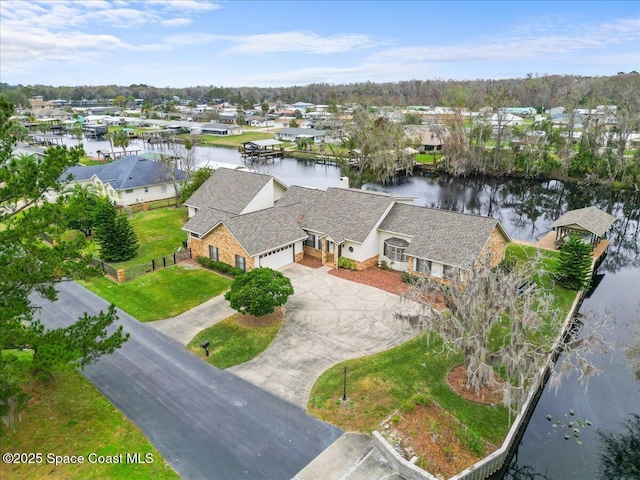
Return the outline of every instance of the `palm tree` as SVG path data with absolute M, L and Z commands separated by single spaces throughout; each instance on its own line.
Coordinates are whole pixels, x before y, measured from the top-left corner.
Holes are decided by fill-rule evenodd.
M 117 130 L 110 132 L 107 136 L 110 142 L 112 151 L 113 151 L 114 147 L 119 147 L 123 148 L 123 154 L 125 157 L 127 153 L 126 150 L 130 143 L 130 139 L 128 134 L 125 130 Z

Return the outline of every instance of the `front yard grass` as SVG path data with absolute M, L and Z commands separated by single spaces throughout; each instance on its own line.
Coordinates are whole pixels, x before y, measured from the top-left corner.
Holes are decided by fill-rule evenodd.
M 81 283 L 89 289 L 117 307 L 143 322 L 171 318 L 192 308 L 220 294 L 229 288 L 232 281 L 203 269 L 190 269 L 177 265 L 151 273 L 143 275 L 132 280 L 119 284 L 105 277 L 96 277 Z
M 95 478 L 124 479 L 178 479 L 179 477 L 139 430 L 83 377 L 77 371 L 68 371 L 55 374 L 45 387 L 39 386 L 33 378 L 24 387 L 33 396 L 22 413 L 22 420 L 16 423 L 16 431 L 7 430 L 0 442 L 0 452 L 43 453 L 43 463 L 17 465 L 0 463 L 0 476 L 3 480 L 24 478 L 81 479 Z M 143 461 L 149 453 L 154 462 L 142 464 L 125 463 L 119 464 L 89 463 L 87 457 L 91 452 L 100 455 L 112 455 L 131 453 L 141 453 Z M 72 465 L 53 465 L 46 462 L 47 454 L 84 456 L 84 463 Z
M 260 132 L 248 132 L 246 131 L 239 135 L 222 136 L 208 135 L 200 135 L 198 138 L 199 145 L 204 146 L 212 146 L 237 147 L 241 146 L 244 142 L 259 140 L 274 139 L 274 133 Z
M 347 430 L 369 432 L 378 428 L 382 421 L 401 408 L 410 408 L 411 399 L 415 396 L 427 392 L 429 396 L 477 435 L 493 444 L 500 444 L 509 429 L 508 413 L 506 407 L 483 405 L 467 401 L 453 392 L 446 383 L 446 374 L 454 366 L 463 362 L 462 356 L 443 354 L 442 342 L 433 338 L 429 344 L 423 334 L 407 343 L 382 353 L 345 362 L 333 367 L 322 374 L 311 391 L 308 410 L 311 414 Z M 347 366 L 347 403 L 342 401 L 344 366 Z
M 282 324 L 282 313 L 277 309 L 279 316 L 277 320 L 264 326 L 244 326 L 235 321 L 241 318 L 242 314 L 238 313 L 198 333 L 187 346 L 190 351 L 209 363 L 219 368 L 228 368 L 249 361 L 262 352 L 269 346 L 279 331 Z M 209 344 L 210 356 L 206 356 L 201 344 L 207 340 Z
M 155 259 L 170 255 L 178 248 L 182 246 L 182 241 L 186 239 L 186 234 L 181 228 L 187 219 L 187 210 L 183 207 L 178 208 L 170 207 L 146 211 L 134 214 L 129 218 L 130 223 L 136 234 L 140 246 L 137 256 L 130 260 L 111 264 L 114 268 L 125 269 L 150 262 Z
M 501 405 L 485 405 L 469 401 L 456 394 L 448 385 L 446 377 L 451 368 L 464 362 L 462 355 L 446 353 L 441 340 L 433 334 L 425 333 L 405 344 L 382 353 L 345 362 L 335 366 L 322 374 L 312 389 L 308 405 L 309 412 L 346 430 L 370 432 L 375 429 L 381 429 L 381 422 L 390 418 L 392 426 L 422 407 L 425 398 L 430 398 L 470 431 L 470 438 L 478 438 L 487 444 L 497 446 L 501 444 L 510 426 L 508 410 Z M 533 341 L 550 347 L 556 338 L 577 293 L 557 286 L 553 278 L 558 253 L 524 245 L 510 244 L 506 253 L 506 262 L 513 262 L 516 269 L 518 263 L 538 258 L 541 273 L 532 278 L 539 289 L 554 295 L 554 303 L 559 313 L 548 319 L 545 327 L 534 335 Z M 420 428 L 428 435 L 449 426 L 430 424 L 436 420 L 429 420 L 429 424 Z M 342 401 L 344 370 L 347 366 L 347 402 Z M 500 333 L 500 346 L 508 337 L 509 327 L 505 326 Z M 433 461 L 422 458 L 419 463 L 424 466 Z M 429 443 L 429 438 L 415 441 Z

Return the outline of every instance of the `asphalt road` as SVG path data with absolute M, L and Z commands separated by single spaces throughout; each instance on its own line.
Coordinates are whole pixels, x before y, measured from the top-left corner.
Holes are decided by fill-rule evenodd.
M 119 310 L 120 323 L 132 336 L 122 348 L 85 369 L 83 373 L 108 399 L 139 427 L 183 479 L 256 480 L 260 479 L 289 480 L 342 434 L 340 429 L 309 416 L 301 409 L 225 371 L 214 368 L 189 353 L 181 344 Z M 105 301 L 76 283 L 59 284 L 59 300 L 52 303 L 38 298 L 33 301 L 43 307 L 36 316 L 48 327 L 66 326 L 86 312 L 94 314 L 109 307 Z

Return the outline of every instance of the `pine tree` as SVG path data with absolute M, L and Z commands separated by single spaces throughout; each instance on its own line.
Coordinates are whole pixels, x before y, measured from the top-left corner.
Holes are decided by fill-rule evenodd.
M 85 237 L 68 241 L 62 235 L 67 228 L 66 207 L 64 200 L 55 203 L 43 201 L 43 193 L 49 190 L 61 191 L 62 187 L 58 182 L 66 168 L 76 165 L 84 153 L 81 146 L 68 149 L 62 146 L 48 147 L 43 158 L 32 156 L 13 157 L 13 149 L 16 138 L 14 134 L 16 125 L 11 119 L 14 107 L 0 95 L 0 414 L 5 422 L 11 424 L 15 412 L 24 406 L 28 396 L 23 390 L 22 385 L 29 372 L 45 378 L 57 369 L 86 365 L 101 355 L 111 353 L 128 338 L 121 326 L 114 330 L 109 328 L 117 318 L 114 308 L 97 316 L 85 316 L 69 327 L 47 330 L 33 315 L 37 307 L 32 303 L 34 295 L 38 294 L 52 301 L 56 300 L 57 292 L 55 286 L 58 282 L 97 275 L 99 271 L 89 266 L 90 258 L 83 254 Z M 52 246 L 44 246 L 39 237 L 44 232 L 57 240 Z M 32 352 L 29 361 L 17 359 L 16 351 Z M 47 388 L 46 384 L 39 384 L 37 388 Z
M 591 281 L 591 268 L 592 264 L 591 249 L 590 245 L 584 242 L 579 234 L 571 234 L 568 239 L 561 248 L 557 266 L 557 279 L 559 284 L 568 289 L 574 290 L 587 289 Z
M 118 215 L 115 220 L 115 225 L 114 238 L 117 240 L 114 246 L 114 261 L 124 261 L 135 257 L 139 248 L 139 244 L 135 233 L 126 216 L 122 215 Z
M 139 246 L 137 237 L 126 216 L 118 214 L 116 207 L 106 198 L 100 201 L 96 210 L 95 227 L 96 240 L 100 246 L 101 258 L 107 261 L 116 262 L 128 260 L 134 257 L 137 253 Z

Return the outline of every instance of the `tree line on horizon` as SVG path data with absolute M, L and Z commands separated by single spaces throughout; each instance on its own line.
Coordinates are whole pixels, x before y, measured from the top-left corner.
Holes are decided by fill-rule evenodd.
M 197 103 L 214 103 L 224 101 L 246 108 L 265 102 L 287 104 L 301 101 L 316 104 L 349 104 L 404 107 L 412 105 L 446 106 L 451 103 L 452 92 L 465 90 L 466 109 L 475 110 L 487 105 L 486 96 L 497 89 L 505 91 L 513 100 L 513 106 L 535 107 L 540 111 L 556 106 L 560 106 L 578 96 L 581 105 L 587 108 L 591 105 L 610 104 L 614 100 L 612 92 L 630 85 L 640 88 L 640 74 L 634 71 L 611 76 L 589 77 L 570 75 L 539 75 L 529 74 L 524 78 L 498 79 L 480 79 L 463 81 L 435 79 L 377 83 L 372 81 L 344 84 L 314 83 L 302 86 L 276 87 L 248 87 L 198 86 L 181 88 L 157 87 L 145 84 L 88 86 L 12 85 L 0 82 L 0 94 L 15 105 L 30 108 L 29 99 L 35 96 L 42 96 L 44 100 L 62 99 L 71 101 L 112 99 L 119 96 L 135 99 L 141 99 L 152 104 L 171 102 L 175 96 Z

